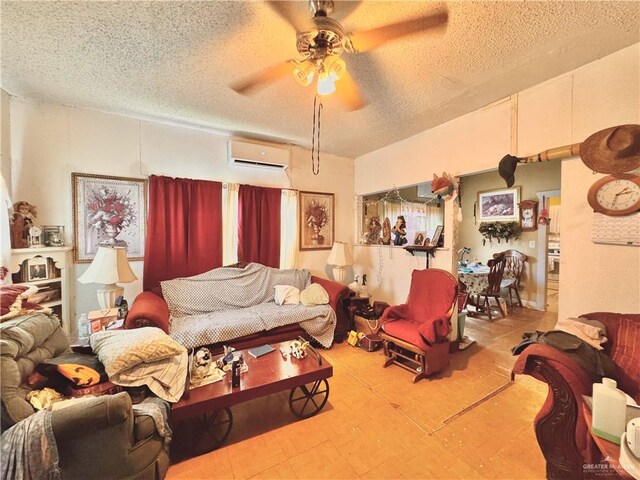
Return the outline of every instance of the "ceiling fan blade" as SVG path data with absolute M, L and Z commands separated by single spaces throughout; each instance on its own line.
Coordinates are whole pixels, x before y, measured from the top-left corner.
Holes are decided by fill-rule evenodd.
M 244 95 L 253 95 L 263 88 L 280 79 L 292 74 L 293 69 L 292 60 L 289 60 L 285 62 L 269 68 L 230 85 L 231 88 L 238 93 Z
M 366 104 L 360 93 L 359 89 L 353 78 L 348 71 L 345 71 L 341 79 L 336 82 L 336 94 L 342 103 L 345 104 L 349 111 L 354 111 L 363 108 Z
M 295 4 L 299 3 L 301 2 L 269 0 L 266 3 L 298 32 L 306 32 L 312 30 L 314 27 L 312 21 L 307 17 L 301 15 L 295 11 Z
M 448 12 L 442 12 L 376 28 L 361 32 L 355 32 L 350 34 L 350 36 L 354 51 L 361 52 L 372 50 L 390 41 L 412 34 L 438 27 L 446 24 L 448 20 Z

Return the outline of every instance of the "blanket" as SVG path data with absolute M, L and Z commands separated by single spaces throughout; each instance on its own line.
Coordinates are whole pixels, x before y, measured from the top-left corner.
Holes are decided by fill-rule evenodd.
M 105 368 L 111 382 L 117 385 L 128 386 L 148 386 L 151 391 L 159 397 L 169 402 L 177 402 L 184 391 L 188 360 L 186 349 L 168 336 L 161 330 L 155 327 L 145 327 L 139 329 L 116 331 L 101 331 L 90 336 L 90 343 L 92 348 Z
M 162 293 L 170 311 L 171 321 L 179 317 L 246 308 L 263 303 L 274 301 L 275 285 L 290 285 L 302 290 L 310 283 L 310 273 L 306 270 L 284 270 L 268 267 L 255 263 L 250 263 L 244 268 L 217 268 L 196 276 L 185 278 L 179 278 L 161 282 Z
M 329 305 L 306 307 L 302 305 L 275 305 L 275 285 L 289 285 L 302 290 L 310 284 L 310 273 L 306 270 L 282 270 L 251 262 L 244 268 L 218 268 L 193 277 L 182 278 L 161 282 L 162 293 L 170 311 L 171 337 L 188 349 L 231 340 L 280 326 L 298 323 L 315 339 L 327 348 L 331 346 L 336 324 L 336 314 Z
M 0 459 L 1 470 L 1 478 L 16 480 L 55 480 L 60 478 L 58 450 L 51 423 L 51 412 L 46 410 L 40 410 L 27 418 L 17 423 L 2 434 L 1 443 L 2 443 Z
M 329 305 L 320 305 L 312 307 L 306 307 L 300 304 L 296 305 L 277 305 L 274 301 L 246 308 L 174 318 L 170 335 L 174 340 L 188 348 L 192 348 L 232 340 L 240 337 L 286 325 L 297 323 L 310 335 L 326 348 L 330 347 L 333 341 L 336 324 L 336 314 Z

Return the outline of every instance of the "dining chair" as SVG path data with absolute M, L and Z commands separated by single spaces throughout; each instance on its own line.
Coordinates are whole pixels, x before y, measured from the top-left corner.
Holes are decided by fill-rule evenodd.
M 507 288 L 509 295 L 509 301 L 512 306 L 512 292 L 514 292 L 518 301 L 518 306 L 523 307 L 519 292 L 520 284 L 528 256 L 514 249 L 510 249 L 496 254 L 494 254 L 494 258 L 499 255 L 504 255 L 506 260 L 505 271 L 510 272 L 513 278 L 503 279 L 501 283 L 501 288 Z
M 488 314 L 489 320 L 492 320 L 492 313 L 489 298 L 493 298 L 498 306 L 502 317 L 506 317 L 506 313 L 503 309 L 500 299 L 501 284 L 506 264 L 506 256 L 501 253 L 496 255 L 486 263 L 490 270 L 488 276 L 488 285 L 483 291 L 476 295 L 476 300 L 475 305 L 480 312 Z

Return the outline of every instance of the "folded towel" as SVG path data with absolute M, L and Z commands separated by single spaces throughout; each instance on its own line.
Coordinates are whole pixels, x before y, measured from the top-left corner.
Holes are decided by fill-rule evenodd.
M 570 318 L 558 320 L 554 330 L 564 331 L 565 332 L 574 335 L 595 348 L 599 350 L 603 349 L 602 344 L 607 341 L 606 333 L 606 329 L 602 323 L 600 322 L 581 317 L 579 318 Z

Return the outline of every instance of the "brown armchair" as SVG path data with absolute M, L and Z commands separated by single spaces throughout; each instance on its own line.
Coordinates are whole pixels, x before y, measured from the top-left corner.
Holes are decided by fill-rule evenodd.
M 122 392 L 115 395 L 105 395 L 52 412 L 51 423 L 58 450 L 61 478 L 104 479 L 115 479 L 130 478 L 156 480 L 164 477 L 168 468 L 168 454 L 164 439 L 158 433 L 152 419 L 147 416 L 134 416 L 131 399 L 128 393 Z M 27 380 L 41 361 L 69 352 L 69 343 L 57 317 L 39 313 L 20 316 L 0 324 L 0 329 L 2 421 L 2 431 L 34 414 L 34 410 L 25 395 L 31 390 Z
M 449 347 L 450 343 L 448 337 L 451 331 L 451 317 L 457 314 L 458 281 L 450 272 L 437 269 L 413 270 L 409 295 L 406 304 L 388 307 L 384 312 L 380 320 L 380 335 L 383 341 L 384 352 L 387 357 L 384 367 L 395 364 L 414 373 L 414 383 L 428 375 L 444 369 L 448 364 Z
M 602 458 L 590 434 L 582 410 L 582 395 L 592 395 L 592 384 L 599 378 L 592 378 L 571 358 L 563 352 L 544 344 L 534 344 L 527 347 L 518 357 L 512 371 L 512 377 L 516 374 L 526 374 L 548 384 L 548 394 L 545 402 L 534 420 L 535 433 L 541 450 L 546 460 L 547 479 L 580 479 L 588 477 L 588 473 L 582 467 L 586 464 L 597 464 Z M 626 314 L 599 312 L 582 316 L 602 322 L 606 326 L 608 340 L 603 351 L 611 358 L 618 368 L 616 377 L 619 387 L 633 397 L 636 401 L 640 401 L 640 360 L 637 347 L 640 342 L 640 314 Z

